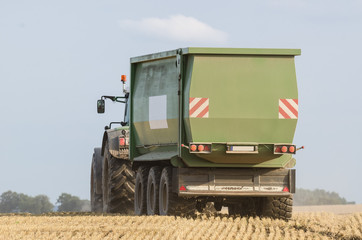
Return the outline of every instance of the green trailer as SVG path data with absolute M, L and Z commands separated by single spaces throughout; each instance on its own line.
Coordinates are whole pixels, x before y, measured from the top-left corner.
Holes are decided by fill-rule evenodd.
M 105 131 L 101 148 L 95 150 L 92 163 L 91 191 L 92 207 L 94 211 L 129 212 L 133 205 L 135 215 L 181 215 L 203 210 L 207 203 L 212 203 L 216 210 L 220 210 L 223 206 L 227 206 L 230 214 L 254 214 L 287 219 L 291 217 L 292 207 L 292 195 L 295 191 L 295 162 L 294 155 L 298 149 L 292 144 L 298 117 L 298 94 L 294 60 L 294 56 L 300 55 L 300 49 L 248 49 L 214 48 L 185 48 L 131 58 L 130 92 L 125 92 L 125 97 L 104 96 L 98 102 L 98 112 L 104 112 L 104 99 L 126 103 L 125 120 L 120 123 L 122 127 L 111 129 L 111 126 Z

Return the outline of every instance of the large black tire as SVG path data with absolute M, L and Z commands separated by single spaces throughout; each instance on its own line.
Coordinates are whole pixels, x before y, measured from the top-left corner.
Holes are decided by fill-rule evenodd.
M 91 201 L 91 211 L 94 212 L 102 212 L 103 208 L 103 199 L 102 194 L 97 194 L 96 191 L 96 179 L 95 175 L 94 164 L 92 164 L 91 173 L 91 187 L 90 191 Z
M 146 198 L 147 192 L 147 188 L 148 168 L 144 166 L 140 166 L 137 171 L 136 176 L 135 188 L 134 203 L 134 207 L 135 215 L 139 216 L 144 215 L 146 215 L 147 211 L 147 196 Z
M 291 219 L 292 215 L 293 202 L 293 198 L 291 197 L 268 197 L 263 199 L 262 211 L 262 215 L 265 217 L 275 218 L 287 220 Z
M 131 168 L 131 161 L 124 159 L 119 159 L 112 156 L 109 151 L 108 143 L 107 142 L 104 151 L 103 170 L 102 177 L 103 199 L 103 212 L 108 213 L 115 213 L 132 214 L 133 212 L 134 183 L 134 173 Z
M 147 215 L 158 215 L 159 213 L 159 187 L 161 172 L 162 168 L 157 166 L 151 168 L 148 175 L 147 190 Z
M 187 199 L 178 197 L 176 193 L 172 192 L 172 167 L 165 167 L 162 171 L 160 180 L 159 195 L 159 211 L 160 215 L 188 216 L 193 216 L 195 213 L 195 207 L 196 201 L 193 199 Z

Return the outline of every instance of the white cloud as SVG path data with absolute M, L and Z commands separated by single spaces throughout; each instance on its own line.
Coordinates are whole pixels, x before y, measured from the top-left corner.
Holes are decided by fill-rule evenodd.
M 175 15 L 165 19 L 159 18 L 149 18 L 143 19 L 139 21 L 129 20 L 123 20 L 119 21 L 121 28 L 135 31 L 155 37 L 168 39 L 185 42 L 210 43 L 225 43 L 228 37 L 226 33 L 210 26 L 192 17 L 188 17 L 181 15 Z

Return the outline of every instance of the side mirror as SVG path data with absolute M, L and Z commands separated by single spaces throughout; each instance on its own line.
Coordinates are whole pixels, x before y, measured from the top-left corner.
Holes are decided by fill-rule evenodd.
M 105 112 L 105 100 L 101 99 L 99 100 L 97 100 L 97 113 L 98 113 L 100 114 Z

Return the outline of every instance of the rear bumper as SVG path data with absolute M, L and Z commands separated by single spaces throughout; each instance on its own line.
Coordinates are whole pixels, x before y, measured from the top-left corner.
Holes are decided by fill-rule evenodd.
M 173 191 L 184 197 L 211 196 L 219 197 L 226 196 L 252 196 L 256 197 L 271 196 L 289 196 L 293 193 L 295 193 L 295 169 L 265 169 L 245 168 L 241 169 L 229 168 L 218 169 L 204 168 L 174 168 L 173 177 L 173 187 L 174 185 Z M 287 187 L 289 191 L 283 191 Z

